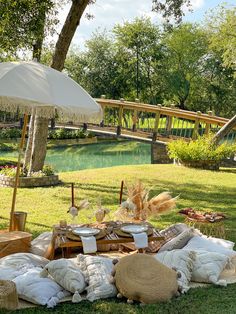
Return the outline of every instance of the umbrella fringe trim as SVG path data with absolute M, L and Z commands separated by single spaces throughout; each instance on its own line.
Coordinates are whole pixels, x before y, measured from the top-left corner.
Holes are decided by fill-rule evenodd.
M 0 96 L 0 110 L 3 111 L 14 113 L 31 115 L 33 110 L 36 109 L 36 115 L 41 117 L 50 119 L 55 118 L 62 122 L 66 122 L 70 121 L 75 122 L 82 122 L 87 123 L 91 122 L 96 123 L 100 123 L 103 118 L 102 112 L 97 113 L 91 113 L 88 115 L 80 113 L 76 113 L 66 112 L 58 108 L 55 109 L 55 107 L 45 105 L 45 106 L 40 105 L 36 102 L 28 102 L 18 99 L 17 103 L 13 103 L 9 97 L 9 101 L 6 102 L 6 97 L 4 100 Z

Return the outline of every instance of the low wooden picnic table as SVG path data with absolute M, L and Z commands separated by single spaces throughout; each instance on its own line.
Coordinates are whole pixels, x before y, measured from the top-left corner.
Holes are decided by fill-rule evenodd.
M 83 248 L 83 244 L 78 236 L 78 240 L 72 240 L 67 237 L 67 232 L 69 231 L 60 228 L 59 225 L 54 225 L 53 228 L 53 234 L 52 247 L 50 251 L 50 254 L 46 254 L 46 258 L 54 259 L 54 255 L 55 251 L 56 248 L 60 248 L 62 252 L 62 257 L 67 258 L 71 257 L 71 249 L 74 248 Z M 122 237 L 118 235 L 115 232 L 111 231 L 102 238 L 97 240 L 97 245 L 112 244 L 132 243 L 134 241 L 132 237 Z M 164 240 L 164 237 L 160 235 L 160 233 L 153 227 L 153 231 L 152 235 L 148 236 L 148 242 L 156 241 L 160 241 Z M 89 224 L 85 225 L 89 227 L 89 226 L 94 227 L 94 224 L 89 225 Z

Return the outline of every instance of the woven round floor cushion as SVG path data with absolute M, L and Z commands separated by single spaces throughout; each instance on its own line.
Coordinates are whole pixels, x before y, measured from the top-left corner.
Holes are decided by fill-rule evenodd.
M 172 298 L 173 296 L 178 295 L 177 273 L 159 262 L 152 256 L 144 254 L 134 254 L 123 257 L 115 266 L 115 272 L 114 277 L 116 286 L 121 295 L 125 297 L 130 301 L 132 300 L 147 304 L 166 301 Z
M 13 310 L 17 309 L 18 305 L 18 297 L 15 284 L 13 281 L 5 280 L 0 280 L 0 309 L 4 309 Z

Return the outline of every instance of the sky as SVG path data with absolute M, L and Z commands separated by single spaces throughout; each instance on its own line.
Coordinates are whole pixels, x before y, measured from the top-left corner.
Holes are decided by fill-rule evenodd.
M 79 46 L 83 51 L 84 47 L 85 41 L 91 38 L 93 32 L 94 32 L 98 29 L 102 30 L 105 29 L 110 31 L 116 23 L 121 24 L 126 21 L 132 21 L 136 17 L 149 16 L 153 22 L 160 23 L 161 21 L 161 16 L 151 10 L 152 6 L 152 0 L 97 0 L 95 4 L 89 6 L 86 10 L 87 13 L 94 15 L 93 20 L 88 20 L 83 16 L 72 41 L 72 46 Z M 193 12 L 189 12 L 186 8 L 185 13 L 184 21 L 199 22 L 204 19 L 205 12 L 216 7 L 220 4 L 226 3 L 225 1 L 219 0 L 191 0 Z M 69 5 L 59 12 L 59 18 L 61 22 L 57 32 L 59 32 L 67 15 L 69 9 Z M 228 0 L 228 4 L 235 4 L 235 0 Z M 54 40 L 57 39 L 55 35 Z

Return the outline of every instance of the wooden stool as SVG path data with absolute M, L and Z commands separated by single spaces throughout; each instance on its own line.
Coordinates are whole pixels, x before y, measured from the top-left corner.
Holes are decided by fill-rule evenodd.
M 15 284 L 13 281 L 5 280 L 0 280 L 0 310 L 1 308 L 4 309 L 13 310 L 17 309 L 18 305 L 18 297 Z
M 30 233 L 18 231 L 11 231 L 13 232 L 8 232 L 0 233 L 0 258 L 14 253 L 25 252 L 29 252 L 31 239 L 32 235 Z

